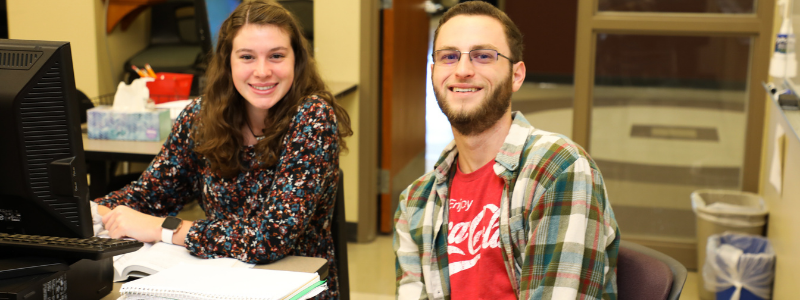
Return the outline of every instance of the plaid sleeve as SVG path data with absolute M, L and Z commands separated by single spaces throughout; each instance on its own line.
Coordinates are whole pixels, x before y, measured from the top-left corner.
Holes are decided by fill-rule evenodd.
M 409 226 L 410 218 L 408 203 L 408 198 L 409 188 L 402 193 L 400 197 L 400 203 L 395 214 L 395 230 L 393 240 L 393 246 L 396 256 L 396 295 L 398 300 L 413 299 L 428 299 L 423 282 L 419 247 L 412 237 Z
M 531 203 L 528 232 L 528 244 L 524 247 L 522 273 L 520 280 L 520 299 L 616 299 L 616 249 L 620 241 L 615 222 L 607 200 L 605 188 L 601 175 L 585 155 L 572 156 L 568 159 L 560 159 L 557 154 L 555 159 L 549 161 L 547 166 L 542 168 L 533 182 L 539 182 L 540 186 L 534 193 Z

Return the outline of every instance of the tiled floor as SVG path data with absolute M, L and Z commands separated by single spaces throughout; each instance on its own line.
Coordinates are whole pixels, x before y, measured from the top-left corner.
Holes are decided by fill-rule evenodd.
M 374 242 L 364 244 L 348 243 L 349 276 L 351 293 L 351 300 L 385 300 L 394 299 L 395 291 L 395 258 L 392 246 L 392 236 L 379 236 Z

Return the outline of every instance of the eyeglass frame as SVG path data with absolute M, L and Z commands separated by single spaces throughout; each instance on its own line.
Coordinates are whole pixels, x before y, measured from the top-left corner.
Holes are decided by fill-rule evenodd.
M 465 52 L 455 49 L 441 49 L 439 50 L 434 50 L 431 56 L 434 64 L 436 64 L 436 53 L 442 51 L 451 51 L 459 53 L 456 63 L 460 62 L 460 59 L 463 54 L 469 54 L 473 51 L 494 51 L 497 55 L 495 61 L 499 61 L 499 56 L 507 59 L 513 64 L 517 63 L 510 58 L 504 55 L 497 50 L 493 49 L 473 49 L 467 52 Z M 471 56 L 472 55 L 468 55 L 471 63 L 473 60 Z M 443 64 L 446 65 L 453 65 L 451 64 Z

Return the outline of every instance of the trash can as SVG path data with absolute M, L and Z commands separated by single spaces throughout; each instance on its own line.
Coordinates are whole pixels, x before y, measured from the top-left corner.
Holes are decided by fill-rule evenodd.
M 758 235 L 763 235 L 764 227 L 766 222 L 767 208 L 763 199 L 756 194 L 748 192 L 724 190 L 698 190 L 691 194 L 693 210 L 697 216 L 696 221 L 697 250 L 698 256 L 698 269 L 703 269 L 706 255 L 706 244 L 710 236 L 714 234 L 721 234 L 728 231 Z M 715 291 L 705 290 L 703 276 L 698 276 L 698 287 L 700 299 L 707 300 L 715 300 Z
M 759 300 L 770 299 L 772 282 L 774 275 L 773 269 L 775 260 L 775 252 L 768 240 L 760 236 L 727 232 L 721 235 L 713 235 L 708 239 L 706 261 L 703 269 L 702 276 L 705 280 L 707 290 L 714 290 L 716 294 L 716 300 Z

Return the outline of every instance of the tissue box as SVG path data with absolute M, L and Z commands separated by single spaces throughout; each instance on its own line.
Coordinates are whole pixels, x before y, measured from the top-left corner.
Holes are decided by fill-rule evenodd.
M 168 109 L 157 109 L 150 111 L 137 112 L 115 111 L 109 106 L 98 106 L 87 110 L 88 136 L 91 139 L 125 140 L 146 141 L 160 141 L 166 138 L 169 133 L 172 126 Z

